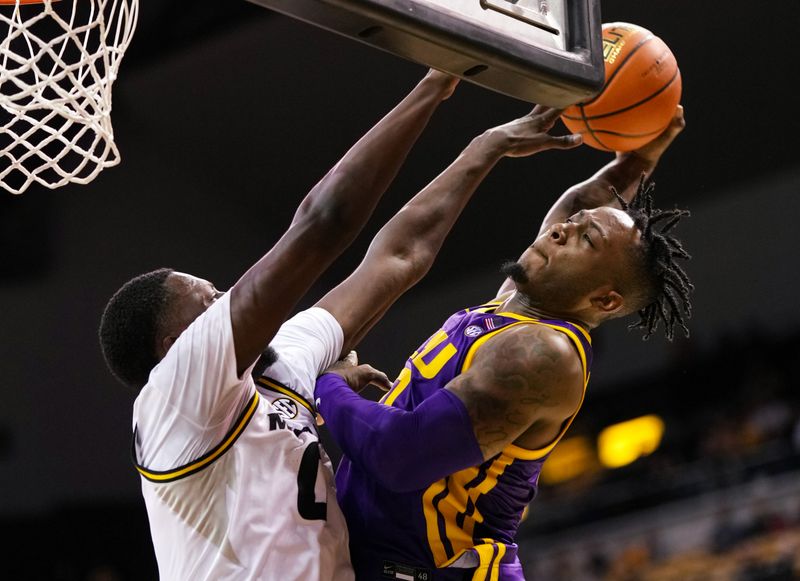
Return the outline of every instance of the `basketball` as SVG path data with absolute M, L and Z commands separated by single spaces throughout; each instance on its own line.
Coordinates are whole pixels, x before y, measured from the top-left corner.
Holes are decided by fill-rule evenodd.
M 584 143 L 594 148 L 605 151 L 629 151 L 637 149 L 655 138 L 666 128 L 674 114 L 681 97 L 682 85 L 680 73 L 675 56 L 664 41 L 645 28 L 629 23 L 615 22 L 602 25 L 603 58 L 605 69 L 605 82 L 599 93 L 590 100 L 566 108 L 560 117 L 570 132 L 582 134 Z

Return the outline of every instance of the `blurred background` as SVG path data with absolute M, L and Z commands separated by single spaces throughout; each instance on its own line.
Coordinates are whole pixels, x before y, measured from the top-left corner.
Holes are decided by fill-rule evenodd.
M 157 578 L 138 477 L 130 462 L 132 394 L 116 383 L 104 367 L 95 335 L 106 299 L 123 283 L 138 273 L 166 265 L 204 277 L 225 289 L 279 238 L 304 195 L 350 146 L 425 74 L 424 67 L 245 2 L 142 0 L 140 23 L 114 88 L 113 124 L 123 163 L 101 173 L 94 183 L 51 191 L 33 187 L 20 197 L 0 192 L 0 299 L 4 337 L 0 346 L 0 525 L 4 578 L 109 581 Z M 794 364 L 800 345 L 800 307 L 796 298 L 800 261 L 796 223 L 800 214 L 800 163 L 794 141 L 800 129 L 793 107 L 798 72 L 800 5 L 795 0 L 769 3 L 602 0 L 602 21 L 628 21 L 649 28 L 672 48 L 681 69 L 687 126 L 654 175 L 660 205 L 688 207 L 693 213 L 678 229 L 694 258 L 687 268 L 696 286 L 690 339 L 642 341 L 619 321 L 595 332 L 596 365 L 583 409 L 542 476 L 543 485 L 520 530 L 521 557 L 531 580 L 800 579 L 800 398 Z M 589 176 L 611 157 L 585 147 L 569 152 L 547 152 L 529 159 L 504 159 L 489 176 L 455 228 L 428 277 L 406 295 L 363 342 L 359 357 L 394 376 L 410 353 L 452 312 L 491 297 L 501 281 L 497 267 L 529 244 L 550 204 L 565 188 Z M 362 235 L 298 306 L 308 307 L 356 266 L 376 230 L 413 194 L 437 174 L 482 130 L 527 113 L 527 104 L 464 82 L 440 109 Z

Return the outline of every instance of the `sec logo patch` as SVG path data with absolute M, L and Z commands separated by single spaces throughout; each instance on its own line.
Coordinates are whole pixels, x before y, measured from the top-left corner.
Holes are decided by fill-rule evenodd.
M 465 329 L 464 334 L 468 337 L 476 337 L 482 334 L 484 330 L 480 326 L 474 325 L 470 325 Z
M 274 401 L 272 404 L 273 408 L 285 419 L 294 419 L 298 414 L 298 406 L 293 400 L 286 398 L 282 398 Z

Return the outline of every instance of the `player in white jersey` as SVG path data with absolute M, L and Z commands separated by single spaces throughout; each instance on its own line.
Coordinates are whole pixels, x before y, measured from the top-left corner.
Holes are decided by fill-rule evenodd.
M 318 444 L 312 399 L 315 376 L 358 342 L 396 298 L 426 273 L 452 224 L 480 182 L 501 157 L 529 155 L 546 149 L 575 147 L 581 140 L 575 136 L 556 137 L 548 135 L 560 112 L 539 106 L 529 115 L 479 135 L 446 170 L 417 195 L 378 233 L 361 265 L 350 278 L 327 294 L 315 307 L 296 316 L 277 329 L 304 292 L 361 227 L 438 103 L 452 93 L 456 80 L 432 71 L 395 109 L 354 146 L 302 203 L 291 228 L 275 246 L 226 293 L 219 293 L 209 281 L 163 268 L 129 280 L 108 302 L 100 327 L 101 346 L 109 367 L 119 379 L 141 390 L 134 407 L 134 458 L 140 472 L 161 579 L 168 580 L 237 579 L 324 580 L 352 579 L 346 528 L 333 492 L 331 464 Z M 267 370 L 253 382 L 252 368 L 263 353 Z
M 334 363 L 342 349 L 342 329 L 327 311 L 317 308 L 302 312 L 283 325 L 271 344 L 279 360 L 269 368 L 272 380 L 255 390 L 248 370 L 242 379 L 238 378 L 231 331 L 229 293 L 224 294 L 182 334 L 156 368 L 135 403 L 133 419 L 138 441 L 134 453 L 142 479 L 142 489 L 149 515 L 154 547 L 162 579 L 351 579 L 345 522 L 335 500 L 330 462 L 319 446 L 314 414 L 308 405 L 316 376 L 325 365 Z M 205 417 L 210 425 L 197 426 L 197 417 Z

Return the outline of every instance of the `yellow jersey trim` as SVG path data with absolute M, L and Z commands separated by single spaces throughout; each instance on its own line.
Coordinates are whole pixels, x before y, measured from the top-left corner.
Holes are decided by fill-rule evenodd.
M 480 496 L 487 494 L 497 486 L 499 479 L 514 459 L 503 451 L 486 470 L 486 475 L 479 485 L 468 489 L 467 485 L 480 475 L 479 467 L 471 467 L 460 471 L 431 485 L 423 494 L 423 511 L 425 519 L 428 542 L 437 568 L 447 567 L 456 561 L 467 551 L 475 548 L 473 533 L 475 524 L 484 522 L 484 517 L 477 509 L 477 503 Z M 444 524 L 444 535 L 440 535 L 439 516 Z M 453 549 L 453 555 L 448 557 L 445 542 Z M 459 515 L 463 515 L 463 526 L 457 525 Z
M 136 469 L 144 478 L 153 482 L 171 482 L 191 475 L 205 468 L 229 450 L 251 420 L 256 410 L 260 399 L 258 393 L 254 393 L 232 429 L 228 433 L 222 442 L 216 447 L 199 459 L 180 468 L 166 471 L 149 471 L 134 461 Z
M 550 324 L 532 320 L 533 323 L 548 327 L 561 332 L 567 335 L 572 340 L 578 351 L 581 359 L 584 379 L 584 390 L 588 382 L 588 371 L 586 354 L 583 346 L 578 337 L 568 328 L 557 325 Z
M 302 396 L 289 388 L 280 383 L 265 376 L 261 376 L 255 382 L 267 389 L 284 395 L 292 399 L 304 407 L 312 413 L 316 415 L 316 411 L 310 402 Z
M 515 313 L 507 312 L 499 312 L 494 315 L 503 316 L 515 319 L 536 322 L 542 324 L 547 324 L 542 322 L 537 319 L 529 317 Z M 580 331 L 589 344 L 591 344 L 591 337 L 587 330 L 586 330 L 580 325 L 576 323 L 569 321 L 570 324 Z M 564 327 L 557 327 L 561 329 Z
M 432 484 L 422 493 L 422 505 L 428 544 L 437 568 L 452 566 L 468 551 L 474 551 L 479 559 L 479 565 L 472 579 L 476 581 L 498 580 L 501 560 L 508 548 L 490 539 L 474 540 L 475 526 L 485 520 L 477 506 L 479 498 L 493 490 L 508 467 L 516 460 L 539 460 L 551 452 L 566 432 L 582 406 L 590 374 L 588 368 L 588 356 L 580 335 L 591 345 L 591 339 L 587 331 L 571 322 L 569 327 L 545 322 L 516 313 L 494 312 L 496 316 L 503 316 L 513 320 L 509 324 L 489 332 L 476 339 L 466 352 L 458 374 L 466 372 L 472 365 L 478 349 L 494 336 L 514 326 L 525 324 L 541 325 L 565 334 L 575 346 L 581 362 L 584 384 L 579 404 L 550 444 L 540 449 L 530 450 L 511 444 L 505 447 L 501 453 L 487 464 L 462 470 Z M 408 388 L 411 377 L 411 368 L 406 366 L 398 377 L 394 389 L 382 399 L 383 404 L 390 405 Z M 412 365 L 416 365 L 413 358 L 428 352 L 446 338 L 441 330 L 423 346 L 423 353 L 411 355 Z M 502 302 L 497 301 L 472 309 L 472 312 L 493 312 Z M 483 474 L 483 478 L 474 486 L 469 485 Z
M 448 339 L 447 334 L 442 328 L 427 340 L 421 351 L 413 353 L 409 360 L 411 365 L 415 366 L 423 377 L 431 378 L 437 374 L 440 369 L 436 363 L 445 364 L 456 352 L 455 348 L 450 344 L 445 347 L 442 353 L 438 354 L 432 363 L 424 363 L 423 358 L 439 345 Z M 411 369 L 407 364 L 397 378 L 395 386 L 379 401 L 385 405 L 391 406 L 397 397 L 403 393 L 410 383 L 411 377 Z
M 575 346 L 578 352 L 581 361 L 584 379 L 584 385 L 580 402 L 575 411 L 566 422 L 562 429 L 552 442 L 543 448 L 535 450 L 530 450 L 510 444 L 502 451 L 512 458 L 524 460 L 538 460 L 551 452 L 566 432 L 582 406 L 590 376 L 587 366 L 587 358 L 584 348 L 577 335 L 569 328 L 542 322 L 532 318 L 512 313 L 502 313 L 502 316 L 516 319 L 518 321 L 493 331 L 481 337 L 472 344 L 464 360 L 460 373 L 464 373 L 471 365 L 478 349 L 482 345 L 491 337 L 512 327 L 523 324 L 535 324 L 551 328 L 567 335 Z M 575 325 L 582 333 L 586 333 L 582 328 Z
M 498 581 L 500 564 L 506 552 L 506 545 L 502 543 L 497 543 L 492 539 L 482 539 L 485 544 L 476 545 L 474 548 L 478 555 L 479 559 L 479 564 L 474 573 L 472 579 L 474 581 Z

